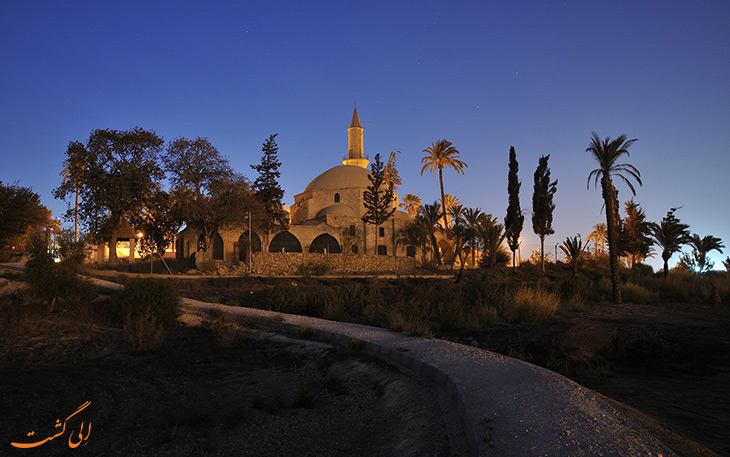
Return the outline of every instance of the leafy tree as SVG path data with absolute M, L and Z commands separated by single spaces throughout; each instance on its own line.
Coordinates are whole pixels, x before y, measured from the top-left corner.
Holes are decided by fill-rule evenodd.
M 550 182 L 550 171 L 548 164 L 549 155 L 540 157 L 538 166 L 534 175 L 534 189 L 532 202 L 533 208 L 532 224 L 534 233 L 539 236 L 541 243 L 540 251 L 541 253 L 541 268 L 543 273 L 545 272 L 544 261 L 544 241 L 545 237 L 554 233 L 552 226 L 553 214 L 555 207 L 553 201 L 553 197 L 556 191 L 557 181 Z
M 398 245 L 413 246 L 417 248 L 421 248 L 422 256 L 422 264 L 425 264 L 425 257 L 426 245 L 429 240 L 429 232 L 426 226 L 416 221 L 411 221 L 408 225 L 398 231 L 397 236 Z
M 600 168 L 592 170 L 588 175 L 587 187 L 589 187 L 591 178 L 594 178 L 594 186 L 597 186 L 600 179 L 603 200 L 606 208 L 607 230 L 613 297 L 614 303 L 618 304 L 622 303 L 621 290 L 621 282 L 619 272 L 619 248 L 618 243 L 620 227 L 620 219 L 618 209 L 618 192 L 613 183 L 613 177 L 619 178 L 627 184 L 634 196 L 636 192 L 630 178 L 634 179 L 641 185 L 640 173 L 633 165 L 616 162 L 624 155 L 629 155 L 628 149 L 637 139 L 627 140 L 625 133 L 614 140 L 608 137 L 602 141 L 597 133 L 593 132 L 592 137 L 586 152 L 591 153 L 598 163 Z
M 452 168 L 458 173 L 464 174 L 463 169 L 469 166 L 459 158 L 459 151 L 451 145 L 453 144 L 445 139 L 433 141 L 432 146 L 423 150 L 427 154 L 420 160 L 423 164 L 421 171 L 421 176 L 426 169 L 429 169 L 434 176 L 438 170 L 441 195 L 441 204 L 445 214 L 448 210 L 448 208 L 445 197 L 443 181 L 443 169 L 447 167 Z M 448 222 L 447 220 L 444 228 L 448 228 Z
M 682 246 L 690 242 L 689 226 L 680 222 L 673 213 L 679 208 L 671 208 L 659 224 L 654 223 L 650 223 L 650 233 L 652 237 L 662 249 L 663 269 L 665 279 L 668 275 L 668 262 L 673 254 L 680 251 Z
M 406 194 L 403 199 L 403 201 L 398 206 L 402 208 L 408 213 L 411 218 L 414 218 L 418 215 L 421 204 L 421 198 L 413 194 Z
M 371 173 L 367 176 L 371 183 L 363 193 L 363 201 L 366 211 L 362 218 L 363 222 L 370 224 L 375 226 L 375 253 L 377 256 L 378 248 L 378 232 L 377 228 L 391 217 L 396 209 L 394 204 L 395 196 L 393 188 L 393 183 L 386 183 L 383 164 L 380 158 L 380 154 L 376 154 L 374 162 L 371 165 Z
M 100 129 L 92 131 L 86 145 L 77 142 L 70 144 L 66 152 L 67 162 L 74 165 L 73 178 L 54 190 L 54 197 L 65 199 L 68 193 L 78 188 L 82 197 L 79 207 L 79 217 L 86 225 L 95 240 L 109 242 L 110 263 L 117 261 L 116 248 L 118 233 L 124 221 L 128 221 L 140 212 L 164 175 L 163 171 L 158 164 L 158 156 L 163 146 L 163 140 L 155 132 L 136 127 L 127 131 Z
M 421 206 L 420 214 L 416 218 L 416 222 L 424 227 L 428 234 L 428 238 L 431 243 L 431 248 L 437 264 L 442 265 L 442 260 L 435 235 L 443 229 L 439 222 L 443 216 L 440 205 L 437 201 L 432 204 L 426 204 Z
M 212 246 L 211 239 L 221 228 L 244 224 L 249 210 L 254 214 L 263 214 L 263 210 L 244 177 L 233 172 L 228 162 L 206 138 L 189 139 L 179 138 L 169 144 L 164 159 L 165 166 L 170 175 L 172 207 L 173 213 L 178 220 L 183 222 L 191 229 L 203 235 L 204 244 L 198 247 L 201 256 L 196 256 L 196 260 L 211 260 L 208 246 Z
M 523 227 L 524 219 L 520 205 L 519 195 L 521 184 L 518 178 L 518 164 L 514 147 L 510 147 L 509 158 L 508 190 L 509 202 L 506 215 L 504 220 L 505 228 L 505 236 L 509 247 L 512 252 L 512 265 L 514 271 L 515 265 L 515 253 L 519 247 L 521 232 Z
M 258 178 L 254 181 L 253 187 L 256 192 L 256 198 L 260 201 L 263 206 L 264 210 L 261 227 L 265 231 L 267 242 L 269 233 L 276 228 L 282 231 L 288 229 L 289 219 L 288 213 L 283 209 L 282 200 L 284 193 L 278 181 L 280 174 L 279 167 L 282 165 L 277 156 L 278 152 L 278 146 L 275 140 L 277 134 L 273 134 L 264 143 L 262 149 L 263 155 L 259 164 L 250 166 L 259 174 Z
M 384 168 L 384 172 L 385 182 L 389 184 L 392 183 L 394 192 L 397 191 L 398 186 L 402 185 L 402 181 L 399 175 L 398 171 L 396 167 L 396 154 L 400 154 L 402 151 L 390 151 L 389 158 Z
M 715 263 L 706 256 L 713 250 L 723 253 L 724 246 L 719 238 L 710 235 L 700 238 L 698 234 L 694 234 L 689 238 L 689 243 L 692 247 L 691 255 L 686 253 L 680 258 L 680 267 L 699 273 L 704 273 L 713 269 Z
M 0 180 L 0 260 L 4 261 L 19 252 L 13 248 L 19 246 L 22 238 L 34 230 L 47 223 L 49 218 L 49 210 L 40 203 L 40 196 L 30 188 L 22 187 L 17 184 L 5 185 Z
M 568 236 L 566 239 L 560 247 L 560 248 L 566 256 L 568 262 L 572 267 L 572 277 L 576 276 L 580 260 L 585 249 L 579 236 L 577 236 L 572 238 Z
M 585 239 L 593 242 L 594 249 L 594 253 L 597 257 L 600 251 L 600 254 L 604 254 L 605 250 L 605 244 L 607 237 L 607 231 L 606 224 L 602 223 L 598 223 L 593 227 L 593 231 Z
M 170 194 L 160 189 L 156 189 L 153 193 L 140 213 L 133 217 L 131 221 L 133 226 L 138 230 L 141 231 L 142 237 L 138 240 L 140 252 L 152 257 L 156 254 L 162 257 L 168 247 L 174 243 L 175 236 L 180 228 L 180 221 L 174 217 L 172 210 L 172 204 Z
M 633 199 L 625 203 L 626 218 L 621 225 L 621 242 L 622 250 L 628 261 L 630 267 L 642 261 L 649 256 L 651 256 L 653 242 L 650 236 L 651 232 L 651 223 L 646 220 L 644 211 Z

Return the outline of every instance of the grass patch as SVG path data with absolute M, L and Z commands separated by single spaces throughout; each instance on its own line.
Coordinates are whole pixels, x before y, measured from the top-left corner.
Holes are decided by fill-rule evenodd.
M 532 324 L 541 323 L 550 320 L 554 315 L 560 303 L 560 299 L 555 293 L 549 292 L 543 289 L 533 289 L 526 287 L 521 287 L 505 305 L 503 312 L 503 316 L 511 323 L 527 323 Z

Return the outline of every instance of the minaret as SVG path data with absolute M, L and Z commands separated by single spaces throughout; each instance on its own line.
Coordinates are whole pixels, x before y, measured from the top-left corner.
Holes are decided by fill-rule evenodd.
M 343 165 L 348 165 L 359 166 L 366 169 L 370 161 L 364 158 L 363 135 L 363 129 L 355 106 L 350 126 L 348 129 L 348 153 L 347 158 L 343 160 Z

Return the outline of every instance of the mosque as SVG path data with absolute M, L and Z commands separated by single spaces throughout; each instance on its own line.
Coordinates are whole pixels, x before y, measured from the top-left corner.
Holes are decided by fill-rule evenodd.
M 364 131 L 355 106 L 348 132 L 348 152 L 341 164 L 325 171 L 311 181 L 302 192 L 294 196 L 295 201 L 290 210 L 290 224 L 288 230 L 269 234 L 252 232 L 250 236 L 246 227 L 222 229 L 213 239 L 212 260 L 234 263 L 245 260 L 248 253 L 249 238 L 252 252 L 342 253 L 343 249 L 355 254 L 394 256 L 415 256 L 415 247 L 396 245 L 394 234 L 412 220 L 408 214 L 398 209 L 398 196 L 392 204 L 397 210 L 388 221 L 377 228 L 377 247 L 375 226 L 364 223 L 361 218 L 366 212 L 363 201 L 363 193 L 370 184 L 368 167 L 369 161 L 364 154 L 363 135 Z M 176 243 L 177 257 L 186 258 L 196 251 L 197 245 L 190 237 L 179 237 Z

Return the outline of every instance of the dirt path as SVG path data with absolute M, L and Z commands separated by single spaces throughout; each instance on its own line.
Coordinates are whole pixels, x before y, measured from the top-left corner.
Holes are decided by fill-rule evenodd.
M 715 456 L 730 455 L 730 440 L 726 437 L 730 423 L 730 306 L 665 303 L 649 305 L 603 305 L 589 306 L 583 311 L 563 315 L 548 324 L 536 326 L 502 326 L 482 332 L 453 332 L 445 337 L 522 359 L 558 372 L 614 401 L 616 406 L 682 456 Z

